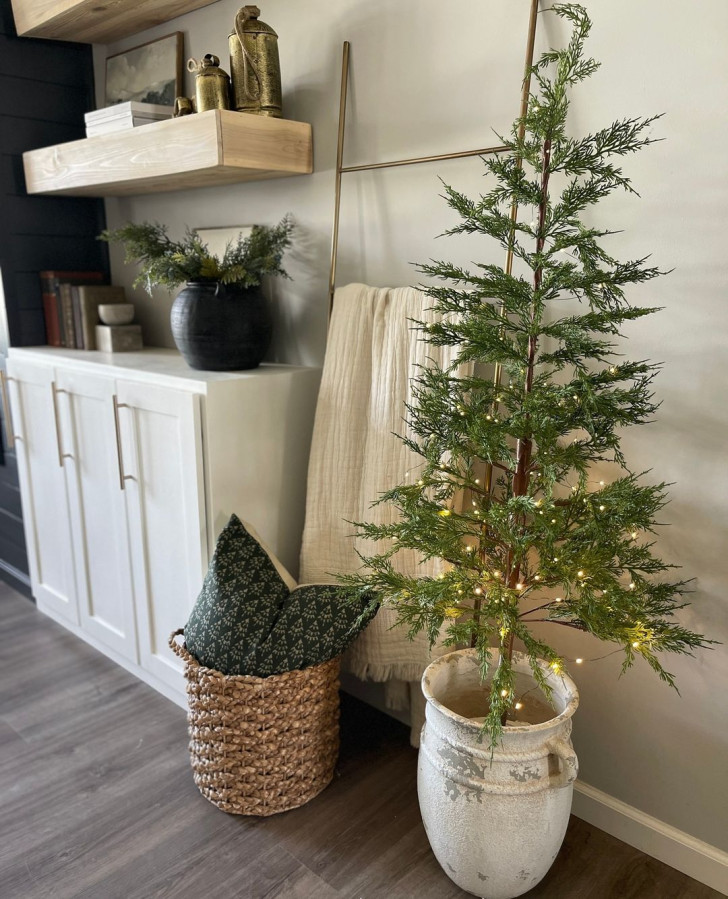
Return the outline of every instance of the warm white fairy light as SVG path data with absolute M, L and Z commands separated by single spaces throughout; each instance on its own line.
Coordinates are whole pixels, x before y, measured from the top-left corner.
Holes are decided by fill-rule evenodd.
M 537 574 L 534 576 L 534 580 L 536 581 L 540 581 L 541 580 L 541 576 Z
M 516 702 L 514 708 L 517 710 L 519 710 L 523 708 L 523 704 L 520 702 Z
M 502 689 L 501 692 L 501 697 L 505 698 L 506 697 L 508 696 L 508 692 L 506 689 Z
M 632 643 L 632 647 L 636 649 L 638 649 L 640 646 L 641 645 L 639 641 L 635 641 Z
M 575 660 L 576 664 L 582 664 L 584 660 L 581 658 L 576 658 Z
M 556 603 L 560 603 L 563 602 L 563 598 L 561 597 L 556 597 L 555 600 Z
M 633 540 L 637 539 L 638 535 L 639 534 L 635 531 L 631 532 L 631 537 Z
M 519 591 L 524 589 L 524 585 L 522 582 L 518 582 L 516 585 L 516 590 L 518 590 Z
M 556 522 L 558 521 L 554 518 L 555 519 L 551 519 L 551 523 L 554 524 L 558 523 Z
M 580 578 L 584 578 L 585 574 L 586 573 L 582 570 L 578 570 L 577 573 L 577 577 Z
M 480 595 L 482 594 L 482 590 L 480 587 L 476 587 L 474 591 L 474 592 L 476 595 Z
M 605 482 L 602 480 L 600 480 L 599 483 L 600 486 L 605 486 Z
M 493 573 L 493 577 L 498 578 L 502 577 L 501 576 L 501 571 L 499 570 L 494 570 Z
M 605 511 L 606 507 L 604 505 L 600 505 L 599 507 L 599 511 Z
M 629 587 L 630 590 L 634 590 L 636 586 L 637 585 L 633 582 L 630 582 Z

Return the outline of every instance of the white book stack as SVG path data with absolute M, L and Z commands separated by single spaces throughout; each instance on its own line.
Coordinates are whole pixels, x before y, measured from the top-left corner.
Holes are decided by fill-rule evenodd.
M 88 137 L 126 130 L 173 117 L 173 107 L 134 101 L 128 101 L 94 111 L 85 114 L 86 133 Z

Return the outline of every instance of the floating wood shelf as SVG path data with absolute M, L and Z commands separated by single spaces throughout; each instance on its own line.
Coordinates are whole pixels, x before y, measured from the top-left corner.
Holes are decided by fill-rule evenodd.
M 175 190 L 312 173 L 312 132 L 310 124 L 223 110 L 212 110 L 118 132 L 30 151 L 22 154 L 28 194 L 58 194 L 84 196 L 111 196 Z
M 188 12 L 211 4 L 215 0 L 11 0 L 18 35 L 94 43 L 108 43 L 167 21 Z

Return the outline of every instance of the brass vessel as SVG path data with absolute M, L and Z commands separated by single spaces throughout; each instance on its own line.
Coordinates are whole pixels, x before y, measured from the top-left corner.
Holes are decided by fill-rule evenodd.
M 230 109 L 230 79 L 226 72 L 219 67 L 219 58 L 213 54 L 206 54 L 201 60 L 189 59 L 187 66 L 189 71 L 196 74 L 195 83 L 195 105 L 197 113 L 213 109 Z M 185 114 L 183 111 L 177 114 Z
M 186 97 L 180 96 L 175 98 L 174 111 L 174 117 L 179 117 L 195 113 L 193 99 Z
M 249 5 L 241 8 L 236 15 L 234 30 L 229 36 L 230 62 L 232 85 L 232 108 L 238 111 L 272 117 L 282 117 L 282 99 L 280 66 L 276 31 L 258 19 L 260 12 L 258 7 Z

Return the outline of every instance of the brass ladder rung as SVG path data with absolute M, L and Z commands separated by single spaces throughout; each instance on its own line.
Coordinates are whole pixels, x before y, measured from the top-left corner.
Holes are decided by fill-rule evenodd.
M 478 149 L 384 162 L 350 166 L 343 166 L 343 160 L 351 43 L 344 40 L 343 47 L 335 178 L 335 192 L 329 288 L 329 305 L 328 314 L 330 319 L 334 300 L 339 234 L 341 198 L 341 179 L 343 174 L 455 159 L 489 155 L 505 152 L 509 149 L 502 145 Z M 530 74 L 533 61 L 538 13 L 538 0 L 531 0 L 526 55 L 525 73 L 521 95 L 520 116 L 522 120 L 526 112 L 530 91 Z M 513 255 L 509 248 L 505 269 L 511 272 Z M 515 222 L 518 207 L 514 204 L 511 213 L 511 220 Z

